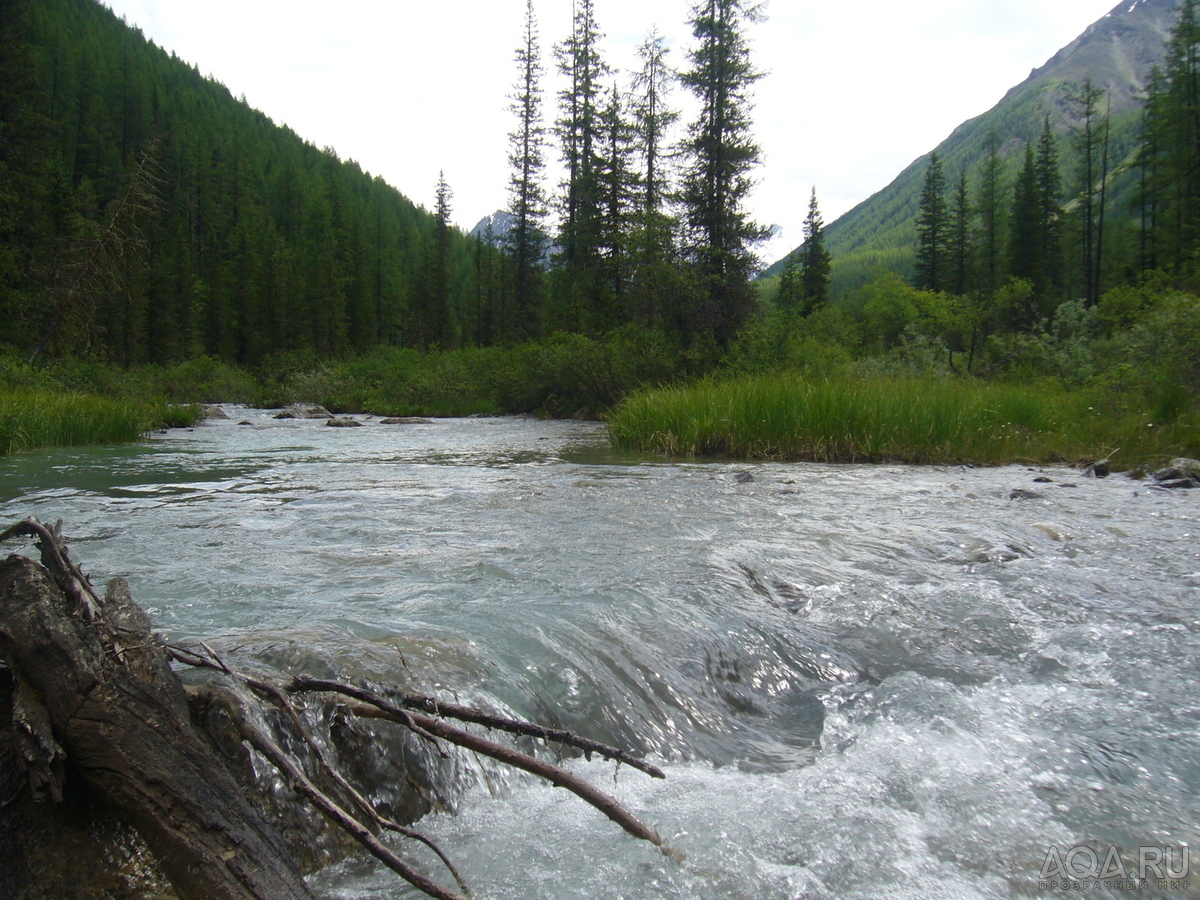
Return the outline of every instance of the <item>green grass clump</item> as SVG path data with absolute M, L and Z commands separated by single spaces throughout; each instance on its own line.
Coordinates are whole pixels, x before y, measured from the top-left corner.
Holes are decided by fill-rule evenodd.
M 141 403 L 115 400 L 90 395 L 62 393 L 26 388 L 0 388 L 0 455 L 37 448 L 115 443 L 137 440 L 172 417 L 172 424 L 194 424 L 200 412 L 168 408 L 165 403 Z
M 1175 455 L 1194 455 L 1200 447 L 1200 422 L 1192 415 L 1162 426 L 1137 413 L 1109 414 L 1084 395 L 1046 386 L 1019 386 L 946 379 L 848 379 L 833 381 L 809 380 L 790 374 L 775 374 L 636 393 L 618 406 L 608 418 L 611 439 L 616 447 L 671 455 L 832 462 L 899 462 L 923 464 L 975 463 L 982 464 L 1066 462 L 1103 459 L 1111 455 L 1115 466 L 1147 465 Z

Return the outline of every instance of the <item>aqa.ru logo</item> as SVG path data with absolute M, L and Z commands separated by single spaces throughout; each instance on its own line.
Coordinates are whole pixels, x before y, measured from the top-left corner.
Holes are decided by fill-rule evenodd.
M 1160 890 L 1189 890 L 1190 860 L 1189 847 L 1138 847 L 1136 864 L 1127 863 L 1116 846 L 1110 846 L 1105 853 L 1086 846 L 1077 846 L 1063 852 L 1056 846 L 1051 846 L 1039 875 L 1041 889 L 1055 890 L 1091 890 L 1095 889 L 1138 890 L 1152 888 Z

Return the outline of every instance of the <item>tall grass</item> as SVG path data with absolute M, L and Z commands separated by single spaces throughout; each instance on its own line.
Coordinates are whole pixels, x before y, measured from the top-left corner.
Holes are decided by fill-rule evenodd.
M 136 440 L 167 420 L 169 411 L 166 403 L 145 403 L 116 400 L 89 395 L 60 393 L 28 388 L 1 388 L 0 393 L 0 455 L 36 448 L 113 443 Z
M 1135 413 L 1109 414 L 1085 395 L 1042 386 L 1016 386 L 944 379 L 869 379 L 828 381 L 806 380 L 796 375 L 778 374 L 641 392 L 626 399 L 608 417 L 611 440 L 618 447 L 672 455 L 839 462 L 967 463 L 1054 462 L 1094 460 L 1112 456 L 1113 464 L 1129 468 L 1200 451 L 1200 422 L 1184 417 L 1165 427 Z

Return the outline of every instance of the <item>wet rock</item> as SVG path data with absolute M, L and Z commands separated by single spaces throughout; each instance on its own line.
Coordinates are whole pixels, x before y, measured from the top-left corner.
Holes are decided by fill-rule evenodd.
M 292 404 L 273 418 L 280 419 L 333 419 L 334 415 L 321 405 Z
M 422 424 L 433 424 L 433 420 L 428 418 L 420 417 L 391 417 L 380 420 L 380 424 L 385 425 L 399 425 Z
M 1104 462 L 1098 462 L 1087 467 L 1084 473 L 1086 477 L 1105 478 L 1111 474 L 1111 468 Z
M 354 419 L 348 418 L 340 418 L 332 417 L 326 423 L 327 426 L 332 427 L 343 428 L 362 427 L 363 423 Z
M 1175 479 L 1158 482 L 1155 486 L 1164 489 L 1192 489 L 1200 487 L 1200 481 L 1188 478 L 1182 479 Z
M 1159 486 L 1165 488 L 1191 488 L 1200 487 L 1200 460 L 1185 458 L 1175 458 L 1169 466 L 1154 473 L 1152 477 Z
M 203 407 L 203 418 L 206 420 L 227 420 L 231 418 L 225 410 L 221 406 L 215 405 L 207 405 Z
M 1044 484 L 1048 484 L 1053 483 L 1051 478 L 1045 476 L 1041 476 L 1033 479 L 1034 483 Z
M 1043 495 L 1036 492 L 1023 489 L 1014 489 L 1009 495 L 1009 500 L 1030 500 L 1043 499 Z
M 748 472 L 739 472 L 734 477 L 735 482 L 738 484 L 748 484 L 756 482 L 754 476 Z

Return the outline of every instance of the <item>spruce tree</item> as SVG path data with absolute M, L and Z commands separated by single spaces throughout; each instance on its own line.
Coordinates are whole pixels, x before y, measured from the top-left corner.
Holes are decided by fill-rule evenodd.
M 559 94 L 560 116 L 556 125 L 566 177 L 559 202 L 562 224 L 557 243 L 562 260 L 576 278 L 594 267 L 597 256 L 597 232 L 603 198 L 597 174 L 602 142 L 600 117 L 602 82 L 607 70 L 599 54 L 599 42 L 603 36 L 598 30 L 592 0 L 575 0 L 571 37 L 555 48 L 559 70 L 568 85 Z
M 516 54 L 518 77 L 511 108 L 517 119 L 517 126 L 510 136 L 509 164 L 511 168 L 509 198 L 512 226 L 506 237 L 513 268 L 513 311 L 502 326 L 509 337 L 531 337 L 535 333 L 541 284 L 541 262 L 545 246 L 542 223 L 545 212 L 545 200 L 541 182 L 544 165 L 544 128 L 542 118 L 540 81 L 542 73 L 537 24 L 532 0 L 527 0 L 523 40 Z
M 971 262 L 974 250 L 971 239 L 972 208 L 970 203 L 967 173 L 965 169 L 960 172 L 960 177 L 955 191 L 950 230 L 950 291 L 959 296 L 967 295 L 969 287 Z
M 1069 97 L 1078 124 L 1074 127 L 1073 142 L 1077 157 L 1079 187 L 1077 197 L 1080 228 L 1080 253 L 1085 303 L 1090 306 L 1099 301 L 1103 242 L 1103 223 L 1108 162 L 1108 116 L 1101 114 L 1099 104 L 1105 93 L 1102 89 L 1094 87 L 1089 76 L 1081 87 Z
M 1059 299 L 1063 287 L 1061 201 L 1062 189 L 1057 148 L 1049 115 L 1044 118 L 1042 135 L 1039 140 L 1036 164 L 1039 215 L 1041 270 L 1038 274 L 1038 286 L 1048 302 L 1053 303 Z
M 444 172 L 439 172 L 439 179 L 436 191 L 436 211 L 435 256 L 432 277 L 431 303 L 427 313 L 429 317 L 428 330 L 431 340 L 444 349 L 450 349 L 454 343 L 453 320 L 451 306 L 451 269 L 453 264 L 451 238 L 453 227 L 450 220 L 452 192 L 445 179 Z
M 803 225 L 804 242 L 800 252 L 801 262 L 801 282 L 802 314 L 807 315 L 827 304 L 831 271 L 831 259 L 824 242 L 824 225 L 819 209 L 815 186 L 811 194 L 808 213 Z
M 606 301 L 598 311 L 596 326 L 603 332 L 615 327 L 625 313 L 626 289 L 628 281 L 628 256 L 631 228 L 634 217 L 636 175 L 633 170 L 634 137 L 633 130 L 626 118 L 623 100 L 619 87 L 614 84 L 600 113 L 602 152 L 598 165 L 597 180 L 600 189 L 601 205 L 597 231 L 597 248 L 600 257 L 599 264 L 604 277 L 603 295 Z
M 646 37 L 638 51 L 641 68 L 632 77 L 631 115 L 636 151 L 637 178 L 634 186 L 640 193 L 637 218 L 631 239 L 630 255 L 633 268 L 630 287 L 629 312 L 633 320 L 647 326 L 662 325 L 678 278 L 674 249 L 676 222 L 668 212 L 672 190 L 668 154 L 672 130 L 680 115 L 669 103 L 671 89 L 678 77 L 669 64 L 665 38 L 655 30 Z
M 942 162 L 935 151 L 931 157 L 923 184 L 917 220 L 916 288 L 938 292 L 943 289 L 950 226 L 945 197 L 946 184 Z
M 719 348 L 726 348 L 750 314 L 754 295 L 750 280 L 756 260 L 751 247 L 765 236 L 764 230 L 752 222 L 744 206 L 753 186 L 752 173 L 760 161 L 760 151 L 751 134 L 752 86 L 762 75 L 751 63 L 745 28 L 761 19 L 760 6 L 748 0 L 701 0 L 693 7 L 690 21 L 696 44 L 690 54 L 691 68 L 680 77 L 697 99 L 700 109 L 683 146 L 688 159 L 682 192 L 686 238 L 685 252 L 692 266 L 697 284 L 688 337 L 691 341 L 712 342 Z
M 1038 189 L 1036 161 L 1032 144 L 1026 143 L 1024 161 L 1015 182 L 1009 241 L 1009 272 L 1013 277 L 1024 279 L 1035 285 L 1039 280 L 1042 269 L 1041 250 L 1041 206 Z
M 1000 141 L 995 131 L 989 131 L 976 206 L 979 220 L 978 252 L 979 256 L 979 285 L 985 297 L 993 298 L 1003 276 L 1002 252 L 1004 225 L 1004 200 L 1003 159 L 1000 152 Z

